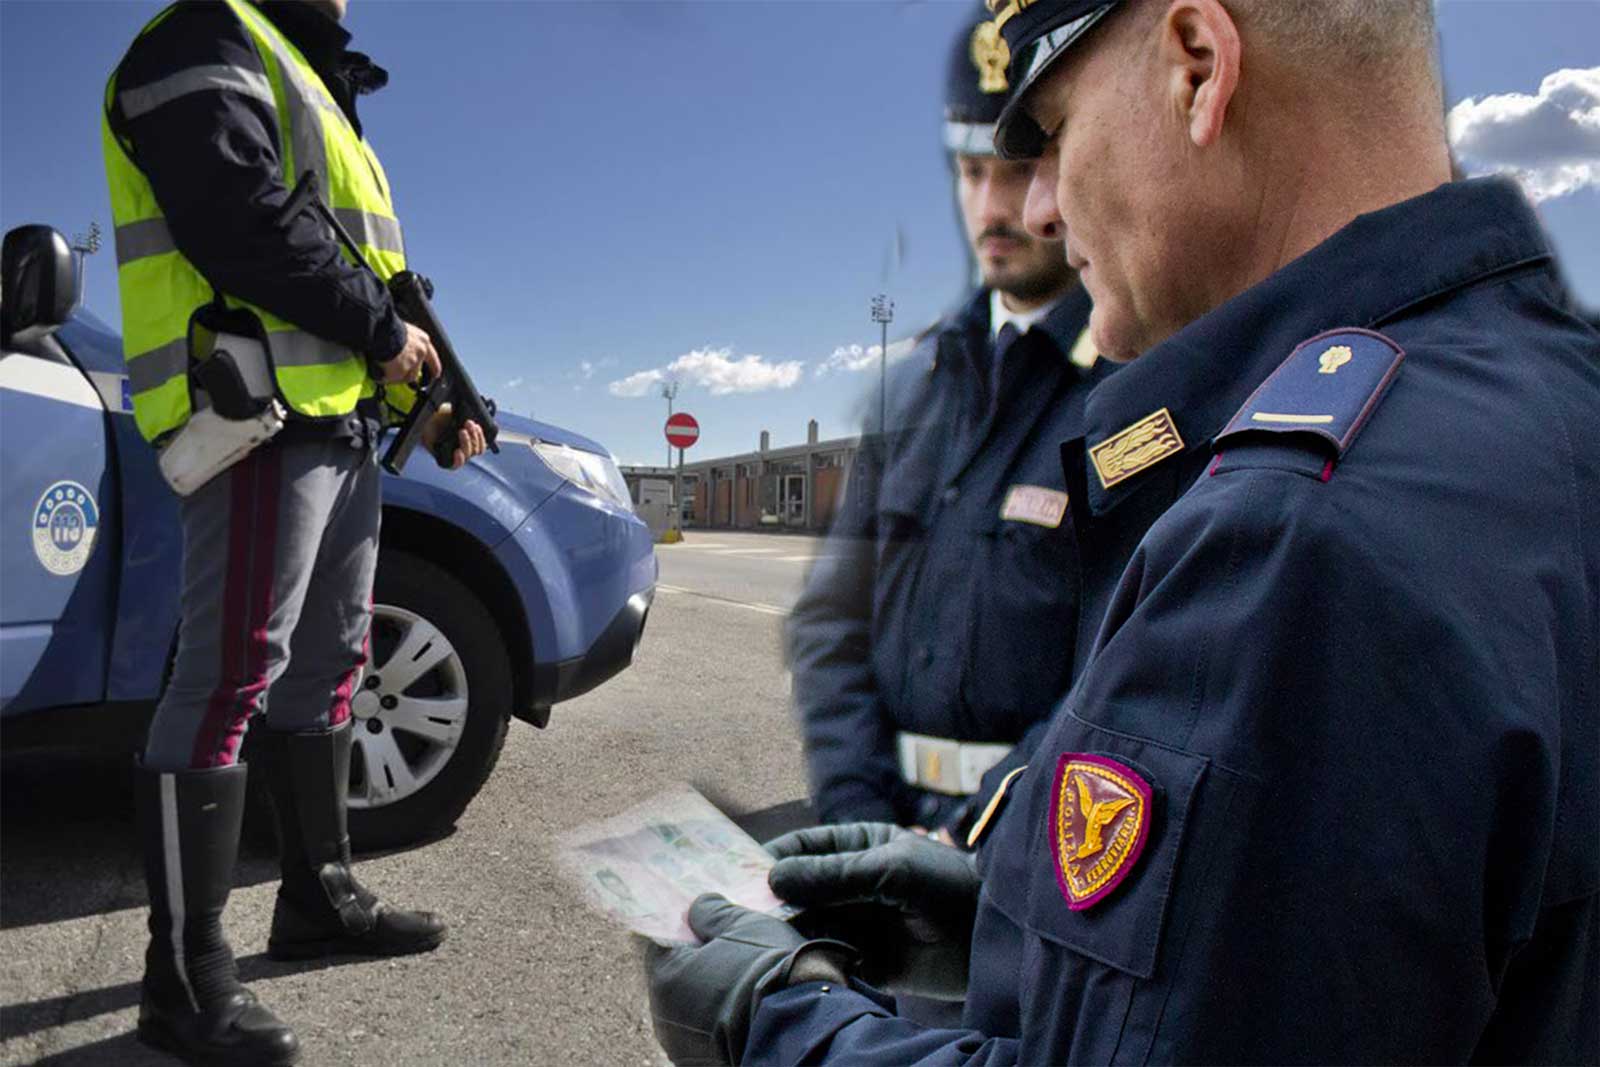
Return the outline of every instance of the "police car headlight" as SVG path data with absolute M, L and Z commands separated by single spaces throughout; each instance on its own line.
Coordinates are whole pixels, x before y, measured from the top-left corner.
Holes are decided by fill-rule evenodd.
M 628 487 L 616 464 L 607 456 L 572 448 L 564 444 L 534 440 L 529 442 L 533 450 L 550 469 L 577 487 L 631 510 L 632 504 Z

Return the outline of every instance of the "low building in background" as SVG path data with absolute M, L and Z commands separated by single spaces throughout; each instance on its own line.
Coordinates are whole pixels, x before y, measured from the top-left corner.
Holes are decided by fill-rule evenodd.
M 756 452 L 684 463 L 680 523 L 686 528 L 754 529 L 769 528 L 824 532 L 831 523 L 841 500 L 860 443 L 856 437 L 819 441 L 817 420 L 809 421 L 806 443 L 772 448 L 769 431 L 762 431 Z M 676 475 L 676 468 L 657 466 L 625 466 L 621 468 L 637 508 L 642 503 L 641 487 Z

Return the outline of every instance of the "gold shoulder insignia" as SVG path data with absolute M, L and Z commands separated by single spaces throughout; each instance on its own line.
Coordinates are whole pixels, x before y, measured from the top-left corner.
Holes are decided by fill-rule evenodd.
M 1168 409 L 1164 407 L 1138 421 L 1090 449 L 1090 454 L 1103 487 L 1107 489 L 1172 455 L 1183 451 L 1185 445 Z
M 1349 346 L 1339 345 L 1328 348 L 1319 358 L 1319 374 L 1335 374 L 1339 368 L 1350 362 L 1353 357 L 1353 351 Z

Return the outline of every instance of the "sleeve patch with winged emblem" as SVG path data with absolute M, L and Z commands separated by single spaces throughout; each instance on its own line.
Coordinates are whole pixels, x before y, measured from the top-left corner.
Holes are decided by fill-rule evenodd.
M 1153 793 L 1150 784 L 1134 770 L 1105 756 L 1068 752 L 1060 757 L 1051 802 L 1049 839 L 1058 882 L 1070 910 L 1079 911 L 1093 907 L 1113 892 L 1134 869 L 1148 837 Z

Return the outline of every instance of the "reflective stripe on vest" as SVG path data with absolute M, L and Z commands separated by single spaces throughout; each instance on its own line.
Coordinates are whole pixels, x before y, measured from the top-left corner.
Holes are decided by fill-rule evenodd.
M 153 114 L 172 101 L 198 92 L 227 92 L 249 97 L 269 107 L 276 116 L 284 185 L 291 188 L 306 169 L 317 173 L 325 199 L 384 280 L 405 267 L 403 238 L 380 163 L 340 111 L 314 69 L 270 21 L 244 0 L 225 0 L 253 42 L 263 70 L 221 65 L 194 66 L 141 86 L 119 88 L 115 72 L 108 86 L 102 132 L 113 209 L 125 352 L 136 420 L 143 435 L 153 441 L 184 423 L 189 415 L 187 326 L 194 310 L 216 298 L 214 289 L 178 249 L 149 184 L 111 128 L 108 115 L 114 100 L 128 119 Z M 376 392 L 361 355 L 304 331 L 264 310 L 223 293 L 228 306 L 248 308 L 260 318 L 269 336 L 279 390 L 288 406 L 305 417 L 332 417 L 346 415 L 360 399 Z M 144 28 L 146 33 L 171 13 L 169 8 Z

